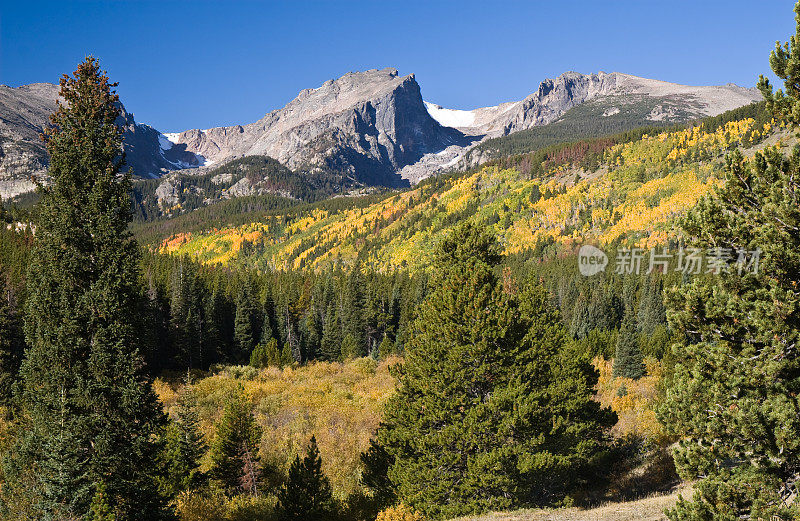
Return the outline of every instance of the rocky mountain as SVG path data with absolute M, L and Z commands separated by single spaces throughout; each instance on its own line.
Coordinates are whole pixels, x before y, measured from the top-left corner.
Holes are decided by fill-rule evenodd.
M 281 109 L 270 112 L 254 123 L 203 130 L 195 129 L 168 136 L 173 142 L 187 146 L 189 150 L 216 162 L 241 156 L 264 155 L 272 157 L 294 170 L 328 169 L 347 173 L 355 180 L 367 185 L 399 186 L 405 183 L 395 173 L 405 166 L 416 163 L 425 154 L 437 152 L 451 145 L 465 146 L 469 142 L 460 131 L 440 125 L 427 111 L 414 75 L 400 76 L 395 68 L 349 73 L 335 80 L 329 80 L 320 87 L 301 91 L 295 99 Z
M 621 104 L 637 102 L 646 96 L 652 109 L 645 119 L 652 121 L 668 120 L 678 122 L 687 117 L 695 118 L 715 115 L 761 99 L 760 93 L 755 89 L 749 89 L 730 84 L 722 86 L 687 86 L 619 73 L 599 73 L 587 75 L 568 71 L 555 79 L 547 79 L 540 84 L 538 90 L 520 101 L 505 103 L 497 106 L 480 108 L 469 111 L 450 110 L 431 103 L 426 104 L 431 115 L 444 125 L 457 128 L 468 134 L 482 134 L 490 136 L 504 135 L 553 122 L 573 107 L 593 99 L 620 95 L 628 99 L 618 99 Z M 619 107 L 611 106 L 606 117 L 619 113 Z
M 616 132 L 649 125 L 685 122 L 704 117 L 717 115 L 729 110 L 761 100 L 761 95 L 756 88 L 745 88 L 732 84 L 720 86 L 687 86 L 614 72 L 584 75 L 576 72 L 567 72 L 556 78 L 542 81 L 537 91 L 522 100 L 468 111 L 448 109 L 436 104 L 426 102 L 427 109 L 434 119 L 480 141 L 504 136 L 561 121 L 565 118 L 578 119 L 572 122 L 573 126 L 602 126 L 592 123 L 599 121 L 606 127 Z M 419 164 L 406 167 L 399 174 L 413 182 L 449 168 L 474 166 L 492 158 L 491 150 L 471 153 L 472 146 L 454 147 L 422 158 Z M 581 105 L 589 105 L 578 114 L 572 114 L 571 110 Z M 589 136 L 576 134 L 575 139 Z
M 49 117 L 56 109 L 59 98 L 59 86 L 47 83 L 38 83 L 14 88 L 0 85 L 0 197 L 9 198 L 35 190 L 35 178 L 45 178 L 47 164 L 47 155 L 40 134 L 49 123 Z M 186 146 L 175 146 L 156 130 L 147 125 L 136 123 L 134 116 L 122 107 L 119 122 L 123 129 L 123 140 L 127 163 L 138 177 L 153 178 L 172 170 L 195 167 L 204 164 L 204 158 L 186 150 Z
M 400 76 L 395 68 L 350 73 L 328 81 L 317 88 L 303 90 L 287 106 L 270 112 L 254 123 L 166 134 L 134 121 L 133 116 L 123 111 L 124 141 L 128 162 L 139 177 L 159 177 L 166 172 L 208 165 L 220 166 L 238 158 L 260 156 L 272 157 L 291 170 L 323 178 L 327 175 L 338 177 L 337 186 L 403 186 L 450 169 L 475 166 L 509 150 L 524 150 L 525 135 L 536 130 L 567 140 L 612 133 L 648 125 L 664 125 L 711 116 L 761 99 L 758 91 L 733 85 L 692 87 L 617 73 L 580 74 L 572 71 L 544 81 L 525 99 L 467 111 L 450 109 L 424 101 L 414 74 Z M 47 159 L 38 135 L 56 105 L 57 85 L 36 84 L 15 88 L 0 86 L 0 195 L 7 198 L 33 189 L 32 175 L 43 175 Z M 524 146 L 507 147 L 497 141 L 514 138 Z M 201 169 L 195 173 L 205 176 L 211 169 Z M 530 143 L 548 142 L 539 136 Z

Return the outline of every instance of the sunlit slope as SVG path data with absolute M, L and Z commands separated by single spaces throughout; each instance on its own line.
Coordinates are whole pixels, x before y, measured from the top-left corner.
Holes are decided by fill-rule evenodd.
M 710 133 L 698 127 L 652 135 L 604 149 L 600 166 L 591 172 L 578 167 L 580 159 L 547 160 L 544 177 L 528 179 L 513 168 L 486 167 L 475 173 L 433 180 L 410 190 L 390 196 L 367 207 L 329 211 L 320 206 L 290 217 L 275 214 L 245 225 L 171 237 L 161 245 L 163 251 L 194 256 L 207 263 L 240 262 L 254 267 L 280 269 L 321 268 L 332 263 L 350 264 L 357 259 L 378 269 L 400 267 L 419 268 L 425 266 L 442 231 L 468 219 L 493 229 L 509 253 L 520 252 L 544 241 L 570 245 L 590 239 L 600 243 L 625 242 L 648 246 L 665 241 L 674 234 L 672 219 L 693 205 L 721 179 L 725 153 L 737 147 L 751 153 L 753 149 L 774 144 L 780 146 L 788 139 L 782 130 L 749 118 L 726 123 Z

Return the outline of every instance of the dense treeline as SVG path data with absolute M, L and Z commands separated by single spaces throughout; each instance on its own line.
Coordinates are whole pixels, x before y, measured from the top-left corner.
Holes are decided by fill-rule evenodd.
M 305 271 L 255 273 L 248 270 L 203 266 L 187 258 L 150 254 L 145 257 L 143 270 L 149 299 L 148 312 L 154 321 L 155 351 L 149 356 L 154 370 L 195 368 L 206 369 L 215 363 L 264 365 L 252 358 L 254 351 L 259 353 L 274 339 L 279 353 L 286 348 L 291 354 L 290 362 L 321 360 L 333 361 L 362 356 L 378 357 L 402 352 L 410 336 L 409 324 L 426 294 L 429 274 L 423 273 L 411 275 L 404 271 L 383 274 L 358 266 L 351 269 L 333 268 L 317 273 Z M 613 358 L 616 344 L 616 333 L 626 314 L 632 314 L 636 327 L 636 340 L 645 356 L 661 359 L 670 340 L 662 298 L 663 288 L 677 278 L 674 274 L 618 275 L 609 268 L 608 273 L 589 278 L 577 273 L 577 256 L 563 254 L 548 261 L 528 251 L 505 261 L 517 278 L 535 277 L 544 282 L 570 336 L 581 342 L 587 355 Z
M 357 268 L 349 270 L 333 269 L 319 273 L 299 272 L 260 273 L 202 266 L 188 259 L 157 255 L 146 255 L 143 268 L 152 327 L 154 351 L 148 355 L 153 370 L 194 368 L 205 369 L 216 363 L 263 365 L 264 349 L 286 350 L 290 355 L 283 363 L 304 362 L 315 360 L 337 361 L 353 357 L 388 355 L 401 350 L 409 335 L 408 324 L 425 293 L 425 276 L 412 278 L 403 272 L 385 275 Z
M 142 311 L 149 337 L 145 353 L 151 373 L 158 374 L 164 370 L 208 369 L 214 364 L 282 365 L 320 360 L 335 361 L 362 356 L 382 357 L 402 352 L 411 335 L 410 324 L 427 293 L 429 275 L 424 272 L 412 275 L 402 270 L 384 274 L 360 266 L 351 269 L 333 268 L 323 271 L 257 272 L 241 269 L 202 265 L 189 258 L 146 253 L 142 256 L 143 285 L 146 295 Z M 635 323 L 635 339 L 645 356 L 661 359 L 670 340 L 662 298 L 663 287 L 676 283 L 676 274 L 618 275 L 610 268 L 602 275 L 583 277 L 577 270 L 577 257 L 553 245 L 532 249 L 504 260 L 505 269 L 521 280 L 534 277 L 545 285 L 566 329 L 588 356 L 614 357 L 620 325 L 629 313 Z M 13 314 L 18 316 L 24 292 L 24 275 L 31 235 L 5 231 L 1 243 L 5 290 Z M 280 358 L 284 350 L 291 355 Z

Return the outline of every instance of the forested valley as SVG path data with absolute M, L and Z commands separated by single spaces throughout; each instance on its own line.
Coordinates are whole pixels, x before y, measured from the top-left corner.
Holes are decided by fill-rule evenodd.
M 62 104 L 45 134 L 52 183 L 41 186 L 34 206 L 0 206 L 0 520 L 269 520 L 424 521 L 530 508 L 588 507 L 692 487 L 666 514 L 672 520 L 797 519 L 800 443 L 798 340 L 800 325 L 799 114 L 797 29 L 791 46 L 776 48 L 769 64 L 788 89 L 776 92 L 763 76 L 758 84 L 765 101 L 688 124 L 637 129 L 597 127 L 580 136 L 566 117 L 555 138 L 533 130 L 482 145 L 496 156 L 482 166 L 434 177 L 409 188 L 343 196 L 344 178 L 332 182 L 289 170 L 268 157 L 239 159 L 210 174 L 179 179 L 183 196 L 170 210 L 155 201 L 156 182 L 131 180 L 120 153 L 119 98 L 97 59 L 89 57 L 61 81 Z M 267 191 L 206 204 L 195 189 L 219 195 L 243 178 Z M 211 180 L 229 174 L 224 186 Z

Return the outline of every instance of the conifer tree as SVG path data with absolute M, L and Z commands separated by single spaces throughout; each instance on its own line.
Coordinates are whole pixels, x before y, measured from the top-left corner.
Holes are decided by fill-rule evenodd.
M 261 429 L 256 422 L 253 413 L 253 407 L 241 389 L 227 401 L 217 430 L 217 434 L 211 447 L 211 462 L 210 477 L 215 480 L 229 493 L 245 492 L 256 493 L 260 474 L 258 453 L 261 436 Z
M 338 313 L 335 304 L 331 303 L 328 306 L 323 326 L 321 345 L 321 352 L 323 360 L 332 361 L 338 361 L 341 357 L 341 346 L 342 342 L 341 331 L 338 318 Z
M 524 505 L 548 503 L 563 496 L 568 486 L 577 484 L 583 468 L 603 447 L 607 430 L 616 418 L 592 399 L 597 375 L 585 359 L 564 351 L 565 333 L 557 312 L 550 307 L 549 297 L 543 288 L 528 283 L 518 290 L 512 280 L 504 285 L 494 270 L 501 258 L 496 240 L 470 223 L 459 228 L 441 242 L 437 250 L 432 290 L 422 304 L 406 354 L 406 361 L 396 372 L 400 385 L 397 393 L 388 401 L 377 441 L 393 459 L 387 474 L 400 500 L 433 517 L 442 518 Z
M 699 203 L 681 223 L 690 247 L 730 249 L 734 262 L 720 275 L 696 279 L 667 293 L 671 329 L 685 333 L 686 341 L 673 347 L 674 375 L 659 417 L 681 441 L 673 456 L 680 475 L 686 479 L 697 479 L 691 500 L 682 499 L 667 515 L 674 521 L 745 519 L 794 519 L 799 513 L 795 497 L 800 473 L 800 360 L 797 349 L 800 331 L 800 150 L 796 145 L 787 158 L 776 148 L 768 148 L 748 161 L 736 150 L 727 159 L 724 185 Z M 800 121 L 800 66 L 800 4 L 796 5 L 797 33 L 788 44 L 773 51 L 770 62 L 776 75 L 786 81 L 786 93 L 775 93 L 762 77 L 759 86 L 775 116 L 795 127 Z
M 127 229 L 130 221 L 130 176 L 122 172 L 121 132 L 115 121 L 119 115 L 119 100 L 97 60 L 91 57 L 79 65 L 73 76 L 61 78 L 61 95 L 67 104 L 59 105 L 46 136 L 52 185 L 40 189 L 36 238 L 28 273 L 25 327 L 28 349 L 22 369 L 24 384 L 22 402 L 31 422 L 20 448 L 35 466 L 45 518 L 57 514 L 88 517 L 94 495 L 101 485 L 117 521 L 171 517 L 157 486 L 155 462 L 158 448 L 154 441 L 166 420 L 143 366 L 137 315 L 142 290 L 138 247 Z
M 395 488 L 388 475 L 391 467 L 394 462 L 394 458 L 390 455 L 386 449 L 373 438 L 367 451 L 361 453 L 360 458 L 363 469 L 361 479 L 364 486 L 371 492 L 375 505 L 375 514 L 385 508 L 390 506 L 395 503 L 397 498 Z
M 379 358 L 384 359 L 391 355 L 395 353 L 395 345 L 389 337 L 388 335 L 385 335 L 378 348 L 378 354 Z
M 222 329 L 223 319 L 222 298 L 220 294 L 219 285 L 215 284 L 213 288 L 206 296 L 203 306 L 204 327 L 203 342 L 203 351 L 205 360 L 209 363 L 218 362 L 223 351 L 223 338 Z
M 17 380 L 18 367 L 21 353 L 21 342 L 18 334 L 17 319 L 10 302 L 11 292 L 6 289 L 6 282 L 4 274 L 0 270 L 0 405 L 4 405 L 11 400 L 13 383 Z
M 254 349 L 250 359 L 250 365 L 257 368 L 262 368 L 271 366 L 281 368 L 288 365 L 291 365 L 292 361 L 291 348 L 286 344 L 283 349 L 280 349 L 276 338 L 270 338 L 266 344 L 260 344 Z
M 640 300 L 639 310 L 637 314 L 637 323 L 639 331 L 644 334 L 649 336 L 653 334 L 659 326 L 664 326 L 666 323 L 666 311 L 663 301 L 663 284 L 660 278 L 651 277 L 647 279 L 642 289 L 642 296 Z
M 766 101 L 767 107 L 776 118 L 785 122 L 796 128 L 800 123 L 800 1 L 794 7 L 795 17 L 797 24 L 795 35 L 791 36 L 789 41 L 781 45 L 778 40 L 775 48 L 771 53 L 769 59 L 770 66 L 776 76 L 784 82 L 784 89 L 780 89 L 774 92 L 769 80 L 761 74 L 757 85 Z
M 258 344 L 253 350 L 250 357 L 249 364 L 251 366 L 259 369 L 270 366 L 271 351 L 277 350 L 277 341 L 271 338 L 271 341 L 266 344 Z M 274 348 L 272 345 L 273 341 L 274 341 Z
M 645 367 L 643 360 L 643 355 L 639 343 L 639 336 L 637 330 L 636 314 L 628 307 L 624 315 L 619 334 L 617 338 L 616 350 L 613 365 L 613 376 L 635 379 L 639 379 L 646 374 Z
M 347 333 L 343 339 L 342 344 L 340 349 L 341 353 L 341 360 L 347 360 L 363 356 L 363 352 L 356 339 L 351 333 Z
M 248 360 L 255 343 L 254 328 L 254 316 L 256 308 L 249 283 L 244 283 L 236 300 L 236 309 L 234 323 L 234 335 L 237 351 L 236 362 Z
M 303 460 L 297 455 L 290 467 L 287 479 L 285 483 L 278 492 L 278 510 L 282 520 L 289 521 L 328 521 L 335 518 L 336 509 L 329 480 L 322 470 L 322 462 L 316 442 L 315 437 L 312 437 Z
M 89 521 L 116 521 L 116 517 L 109 502 L 104 483 L 101 482 L 97 485 L 95 494 L 93 497 L 88 518 Z
M 166 469 L 162 483 L 162 490 L 170 497 L 175 497 L 178 493 L 195 488 L 201 484 L 203 476 L 199 470 L 200 466 L 200 461 L 207 449 L 203 436 L 199 429 L 199 417 L 196 410 L 196 401 L 192 387 L 188 384 L 180 391 L 174 418 L 168 427 L 163 455 Z

